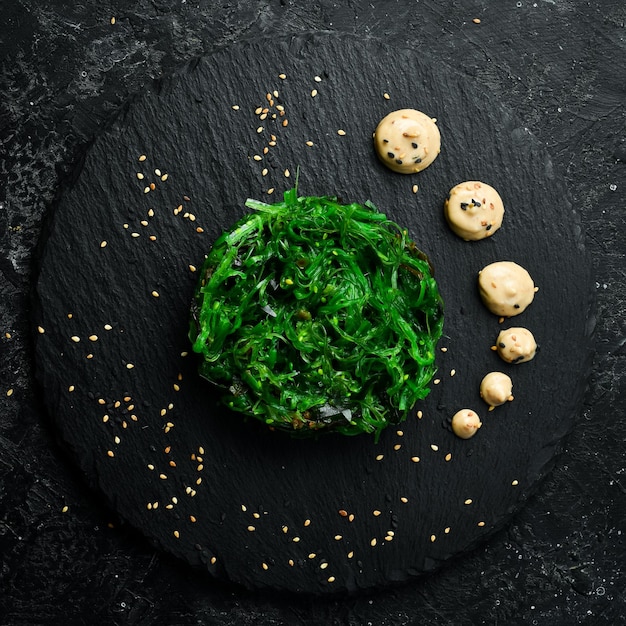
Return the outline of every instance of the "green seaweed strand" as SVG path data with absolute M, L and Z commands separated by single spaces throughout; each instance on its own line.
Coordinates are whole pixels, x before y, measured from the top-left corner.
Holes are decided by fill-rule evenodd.
M 273 427 L 300 437 L 329 430 L 345 434 L 374 433 L 376 438 L 387 425 L 402 421 L 418 399 L 424 398 L 435 371 L 435 348 L 443 329 L 443 304 L 427 258 L 409 239 L 405 231 L 370 204 L 342 204 L 332 197 L 298 197 L 295 189 L 285 192 L 283 201 L 272 205 L 249 199 L 245 205 L 254 211 L 217 239 L 203 265 L 192 308 L 190 335 L 194 351 L 202 355 L 199 374 L 227 391 L 223 399 L 231 409 L 256 418 Z

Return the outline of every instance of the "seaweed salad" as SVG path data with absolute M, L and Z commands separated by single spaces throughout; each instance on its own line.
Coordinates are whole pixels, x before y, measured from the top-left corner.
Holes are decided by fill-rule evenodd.
M 194 351 L 201 355 L 199 374 L 224 390 L 222 401 L 233 411 L 258 419 L 272 428 L 300 437 L 329 431 L 345 434 L 373 433 L 377 437 L 386 426 L 403 421 L 414 404 L 428 394 L 428 385 L 435 372 L 435 348 L 443 329 L 443 305 L 429 260 L 408 237 L 407 231 L 388 219 L 371 202 L 343 204 L 333 197 L 299 197 L 296 188 L 284 192 L 283 201 L 271 204 L 249 199 L 245 206 L 252 210 L 216 240 L 203 264 L 191 307 L 190 337 Z

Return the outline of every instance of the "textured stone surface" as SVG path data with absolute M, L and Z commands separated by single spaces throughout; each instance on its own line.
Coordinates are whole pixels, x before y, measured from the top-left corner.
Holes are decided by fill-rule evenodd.
M 113 623 L 204 622 L 214 623 L 407 624 L 419 619 L 433 624 L 508 623 L 567 624 L 614 624 L 624 612 L 624 520 L 623 400 L 625 301 L 623 266 L 625 224 L 620 199 L 624 184 L 624 10 L 620 3 L 606 0 L 593 5 L 571 2 L 520 2 L 498 7 L 482 1 L 469 8 L 453 2 L 344 3 L 246 2 L 220 7 L 202 4 L 136 3 L 132 10 L 109 3 L 76 6 L 56 1 L 50 8 L 33 1 L 12 3 L 3 8 L 1 29 L 0 178 L 0 262 L 1 330 L 0 543 L 2 558 L 0 613 L 7 624 L 28 624 L 72 618 Z M 242 38 L 267 33 L 313 29 L 369 33 L 433 53 L 496 94 L 550 150 L 555 166 L 569 184 L 592 258 L 598 305 L 594 370 L 583 409 L 559 464 L 514 523 L 462 561 L 425 580 L 399 589 L 341 602 L 286 601 L 244 593 L 202 579 L 151 548 L 127 528 L 121 526 L 82 483 L 58 447 L 34 390 L 28 316 L 31 264 L 44 212 L 86 145 L 124 101 L 145 84 L 190 58 Z

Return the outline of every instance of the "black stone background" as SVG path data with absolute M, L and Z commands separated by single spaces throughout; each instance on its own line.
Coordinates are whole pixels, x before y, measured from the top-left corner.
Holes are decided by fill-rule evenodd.
M 626 6 L 622 0 L 505 0 L 357 2 L 250 0 L 234 3 L 176 1 L 92 2 L 3 0 L 0 11 L 0 624 L 228 624 L 241 625 L 550 624 L 626 624 L 626 448 L 624 395 L 626 326 L 625 235 Z M 43 218 L 61 184 L 89 142 L 128 97 L 187 60 L 243 38 L 307 30 L 334 30 L 373 35 L 435 55 L 499 97 L 549 149 L 558 172 L 566 178 L 580 215 L 595 278 L 597 322 L 593 371 L 579 417 L 557 466 L 512 524 L 470 555 L 430 577 L 396 589 L 349 598 L 327 600 L 259 595 L 218 584 L 153 550 L 88 491 L 56 442 L 34 385 L 29 304 L 34 254 Z

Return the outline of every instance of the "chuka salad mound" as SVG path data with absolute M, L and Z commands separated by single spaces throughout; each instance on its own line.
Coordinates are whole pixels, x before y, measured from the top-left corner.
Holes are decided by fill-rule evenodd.
M 416 401 L 428 395 L 428 384 L 435 371 L 435 349 L 443 328 L 443 305 L 428 259 L 407 236 L 407 231 L 391 221 L 371 203 L 345 205 L 330 197 L 298 197 L 296 188 L 285 193 L 283 201 L 271 205 L 249 199 L 245 206 L 254 210 L 216 240 L 203 266 L 192 304 L 190 335 L 194 351 L 202 355 L 199 374 L 225 390 L 223 401 L 235 411 L 257 418 L 271 427 L 299 436 L 329 431 L 345 434 L 374 433 L 377 438 L 384 427 L 404 420 Z

